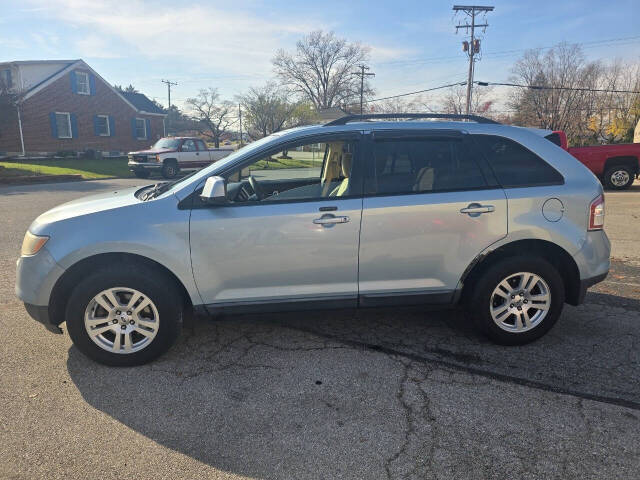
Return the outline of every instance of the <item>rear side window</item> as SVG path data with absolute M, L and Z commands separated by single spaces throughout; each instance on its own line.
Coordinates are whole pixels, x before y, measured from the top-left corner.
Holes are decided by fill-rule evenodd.
M 546 136 L 545 137 L 545 138 L 558 146 L 562 147 L 562 142 L 559 134 L 557 133 L 553 133 Z
M 564 180 L 560 173 L 535 154 L 515 141 L 502 137 L 486 135 L 473 135 L 473 140 L 483 152 L 502 187 L 520 187 L 562 184 Z
M 486 187 L 487 183 L 479 167 L 471 157 L 462 141 L 455 139 L 408 139 L 383 139 L 375 141 L 374 146 L 375 175 L 378 194 L 392 194 L 429 192 L 474 189 Z

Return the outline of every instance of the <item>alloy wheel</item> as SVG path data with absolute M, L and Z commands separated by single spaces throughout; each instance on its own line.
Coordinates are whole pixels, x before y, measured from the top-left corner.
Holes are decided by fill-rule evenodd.
M 112 353 L 123 354 L 130 354 L 141 350 L 150 345 L 158 332 L 159 322 L 159 315 L 155 304 L 144 294 L 134 289 L 126 287 L 115 287 L 103 291 L 94 296 L 86 308 L 84 318 L 85 328 L 90 338 L 101 348 Z
M 499 328 L 509 332 L 521 333 L 533 329 L 542 322 L 547 315 L 551 306 L 551 294 L 549 286 L 541 276 L 528 272 L 518 272 L 507 277 L 500 282 L 493 291 L 490 301 L 490 312 L 493 320 Z

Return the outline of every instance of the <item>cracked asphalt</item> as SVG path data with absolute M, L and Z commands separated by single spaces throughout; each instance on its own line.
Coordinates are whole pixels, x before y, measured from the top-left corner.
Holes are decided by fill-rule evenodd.
M 398 309 L 250 315 L 195 320 L 168 354 L 148 366 L 120 370 L 91 363 L 72 346 L 67 334 L 55 336 L 30 319 L 13 292 L 15 264 L 24 231 L 38 214 L 55 205 L 90 193 L 136 184 L 130 179 L 0 188 L 0 479 L 203 479 L 258 478 L 262 479 L 589 478 L 637 478 L 640 465 L 640 220 L 636 211 L 640 198 L 640 184 L 625 192 L 608 193 L 606 229 L 613 243 L 613 268 L 607 280 L 592 290 L 581 307 L 566 307 L 556 327 L 541 340 L 523 347 L 496 347 L 475 333 L 457 310 Z

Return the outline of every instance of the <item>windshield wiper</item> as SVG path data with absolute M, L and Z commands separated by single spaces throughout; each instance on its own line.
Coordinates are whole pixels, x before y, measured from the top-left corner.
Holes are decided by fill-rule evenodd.
M 146 190 L 141 196 L 141 200 L 145 201 L 149 200 L 160 194 L 165 191 L 164 187 L 170 182 L 162 182 L 153 185 Z

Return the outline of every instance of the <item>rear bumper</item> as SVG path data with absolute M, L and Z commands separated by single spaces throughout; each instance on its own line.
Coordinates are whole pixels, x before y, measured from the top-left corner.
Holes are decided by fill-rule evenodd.
M 581 279 L 578 293 L 577 304 L 582 304 L 586 295 L 588 289 L 592 286 L 603 281 L 607 276 L 608 272 L 603 273 L 590 278 L 585 279 Z
M 53 333 L 59 334 L 63 333 L 60 327 L 56 324 L 52 323 L 50 319 L 48 306 L 39 306 L 31 304 L 25 303 L 24 304 L 28 314 L 35 320 L 40 323 L 48 330 Z

